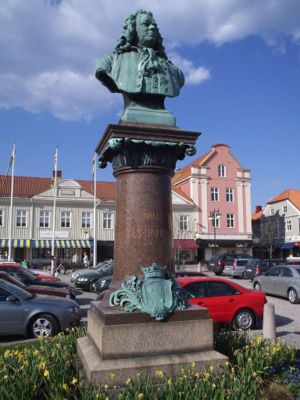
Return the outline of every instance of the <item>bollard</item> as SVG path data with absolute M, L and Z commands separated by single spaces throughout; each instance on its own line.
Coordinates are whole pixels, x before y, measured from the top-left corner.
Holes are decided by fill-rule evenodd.
M 271 341 L 275 341 L 276 337 L 275 313 L 275 309 L 274 304 L 268 303 L 267 302 L 264 306 L 263 327 L 263 337 L 266 339 L 270 339 Z

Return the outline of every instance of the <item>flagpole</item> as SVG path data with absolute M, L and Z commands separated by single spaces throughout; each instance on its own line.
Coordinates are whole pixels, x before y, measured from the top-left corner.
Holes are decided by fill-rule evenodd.
M 58 146 L 57 146 L 55 151 L 54 160 L 54 183 L 53 188 L 54 192 L 53 197 L 53 206 L 52 227 L 52 231 L 51 252 L 51 271 L 53 275 L 54 273 L 54 264 L 55 244 L 55 231 L 56 211 L 57 190 L 57 170 L 58 150 Z
M 94 268 L 97 262 L 97 249 L 96 230 L 96 209 L 97 205 L 96 188 L 96 165 L 97 153 L 94 153 L 93 162 L 93 166 L 94 186 L 94 205 L 93 224 L 93 232 L 94 230 L 93 237 L 93 250 L 94 248 L 93 257 L 93 264 Z
M 14 144 L 13 149 L 11 157 L 10 164 L 12 168 L 11 177 L 11 192 L 10 203 L 9 222 L 9 235 L 8 254 L 8 261 L 12 261 L 11 254 L 12 256 L 12 232 L 13 212 L 13 203 L 14 183 L 14 169 L 15 157 L 15 153 L 16 147 L 14 142 Z

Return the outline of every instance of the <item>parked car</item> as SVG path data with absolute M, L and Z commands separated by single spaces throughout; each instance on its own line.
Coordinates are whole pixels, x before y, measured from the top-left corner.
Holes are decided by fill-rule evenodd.
M 99 295 L 105 290 L 109 288 L 111 282 L 113 277 L 111 276 L 106 276 L 97 280 L 94 285 L 94 291 L 95 291 L 97 295 Z
M 245 269 L 249 259 L 239 258 L 234 258 L 234 259 L 226 264 L 223 271 L 223 274 L 234 278 L 244 278 L 245 274 Z
M 97 264 L 95 267 L 89 268 L 80 269 L 73 272 L 71 276 L 71 282 L 75 282 L 76 279 L 81 275 L 93 274 L 96 272 L 101 272 L 101 273 L 105 271 L 111 271 L 111 275 L 112 275 L 113 267 L 114 263 L 113 260 L 108 260 L 110 261 L 105 261 Z
M 76 289 L 72 288 L 66 283 L 59 280 L 56 281 L 40 279 L 34 274 L 29 270 L 20 266 L 20 268 L 14 268 L 16 267 L 9 264 L 0 264 L 0 271 L 3 271 L 17 279 L 26 285 L 32 285 L 45 286 L 59 288 L 67 288 L 70 294 L 70 297 L 74 299 L 76 296 Z
M 234 259 L 240 258 L 247 259 L 252 259 L 252 257 L 245 254 L 233 253 L 224 253 L 226 254 L 213 255 L 211 259 L 208 264 L 208 269 L 213 272 L 217 275 L 221 275 L 223 272 L 225 265 L 230 265 Z
M 9 268 L 11 270 L 24 270 L 28 271 L 28 268 L 26 268 L 19 264 L 11 262 L 1 262 L 0 265 L 0 270 L 5 270 L 5 268 Z M 55 281 L 59 281 L 60 280 L 56 277 L 46 274 L 35 273 L 31 271 L 31 273 L 35 275 L 37 278 L 47 280 Z
M 264 290 L 267 294 L 274 295 L 287 298 L 293 304 L 298 303 L 300 298 L 300 265 L 295 265 L 291 266 L 287 265 L 279 265 L 272 268 L 263 275 L 260 275 L 254 278 L 253 282 L 253 286 L 255 290 Z
M 0 279 L 0 336 L 13 335 L 22 335 L 28 337 L 42 337 L 46 338 L 57 334 L 58 332 L 79 324 L 81 318 L 80 313 L 80 309 L 76 302 L 71 300 L 48 296 L 42 296 L 34 295 L 23 289 L 6 281 Z
M 196 305 L 207 308 L 210 316 L 215 322 L 225 324 L 230 324 L 236 329 L 247 329 L 254 328 L 258 320 L 262 319 L 263 315 L 264 304 L 267 302 L 266 297 L 264 292 L 251 290 L 245 288 L 235 283 L 222 278 L 206 277 L 183 277 L 177 279 L 178 284 L 186 291 L 189 297 L 189 302 Z
M 36 285 L 26 284 L 22 283 L 21 281 L 17 279 L 5 272 L 1 271 L 0 272 L 0 278 L 25 290 L 32 294 L 37 294 L 44 295 L 61 297 L 65 298 L 69 298 L 71 297 L 69 288 L 65 287 L 60 288 L 54 287 Z
M 102 268 L 98 270 L 94 269 L 94 270 L 91 269 L 86 271 L 86 274 L 81 274 L 76 278 L 74 283 L 75 283 L 76 288 L 79 288 L 86 291 L 95 291 L 95 285 L 97 281 L 101 278 L 103 279 L 103 278 L 108 276 L 112 276 L 113 272 L 113 263 L 111 263 L 106 265 Z
M 283 263 L 283 261 L 278 259 L 251 259 L 253 260 L 249 260 L 246 266 L 244 276 L 245 279 L 249 279 L 253 280 L 256 276 L 265 274 L 269 269 L 281 263 Z

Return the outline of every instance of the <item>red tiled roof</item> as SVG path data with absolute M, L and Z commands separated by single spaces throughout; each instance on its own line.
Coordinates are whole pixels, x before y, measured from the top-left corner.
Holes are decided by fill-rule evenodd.
M 105 182 L 101 181 L 96 183 L 96 197 L 99 199 L 103 201 L 115 201 L 116 197 L 116 183 L 114 182 Z M 93 194 L 93 181 L 76 180 L 84 190 L 91 194 Z
M 207 160 L 211 156 L 215 153 L 215 149 L 211 149 L 211 150 L 195 160 L 183 168 L 175 172 L 175 174 L 172 180 L 172 183 L 175 184 L 187 178 L 191 175 L 191 171 L 192 167 L 197 167 L 195 166 L 203 165 Z
M 49 189 L 52 184 L 52 178 L 45 178 L 22 176 L 14 176 L 14 197 L 25 198 L 30 198 Z M 11 176 L 0 176 L 0 197 L 10 197 L 11 191 Z
M 175 187 L 177 186 L 172 185 L 172 190 L 176 193 L 190 202 L 194 202 L 193 201 L 180 187 Z
M 50 189 L 52 185 L 52 179 L 50 178 L 31 177 L 23 176 L 14 176 L 14 197 L 23 198 L 30 198 L 41 193 L 46 191 Z M 114 201 L 116 188 L 115 187 L 115 182 L 97 182 L 96 186 L 97 198 L 104 201 Z M 0 176 L 0 197 L 10 197 L 11 189 L 11 177 L 7 175 L 6 179 L 4 176 Z M 91 194 L 93 194 L 93 181 L 75 180 L 86 191 Z
M 251 215 L 252 221 L 256 221 L 260 219 L 263 214 L 263 212 L 261 209 L 260 211 L 252 213 L 252 217 Z
M 269 201 L 268 204 L 271 204 L 285 200 L 289 200 L 292 203 L 300 210 L 300 190 L 288 189 L 287 189 Z

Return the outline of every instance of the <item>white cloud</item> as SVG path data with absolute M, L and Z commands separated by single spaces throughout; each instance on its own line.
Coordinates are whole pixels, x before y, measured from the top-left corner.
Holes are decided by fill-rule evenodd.
M 217 45 L 234 40 L 238 40 L 251 35 L 261 35 L 276 53 L 284 54 L 287 38 L 292 37 L 297 45 L 300 40 L 300 0 L 220 0 L 216 1 L 208 0 L 152 0 L 149 8 L 149 0 L 116 0 L 112 2 L 105 0 L 62 0 L 57 2 L 49 0 L 2 0 L 0 10 L 0 52 L 1 56 L 0 71 L 0 108 L 21 107 L 31 112 L 47 111 L 59 118 L 68 119 L 89 118 L 108 110 L 116 103 L 118 108 L 121 100 L 121 95 L 112 95 L 96 81 L 93 75 L 97 58 L 111 52 L 121 31 L 125 18 L 132 12 L 139 8 L 152 9 L 167 48 L 177 55 L 178 66 L 184 70 L 187 84 L 195 85 L 210 78 L 210 71 L 197 63 L 187 60 L 179 54 L 185 45 L 194 46 L 204 41 L 210 41 Z
M 185 76 L 185 83 L 188 84 L 192 85 L 196 85 L 206 80 L 211 78 L 211 75 L 209 70 L 201 66 L 199 67 L 195 66 L 192 61 L 186 59 L 182 57 L 177 53 L 175 52 L 170 52 L 169 57 L 176 66 L 177 66 L 184 72 Z

